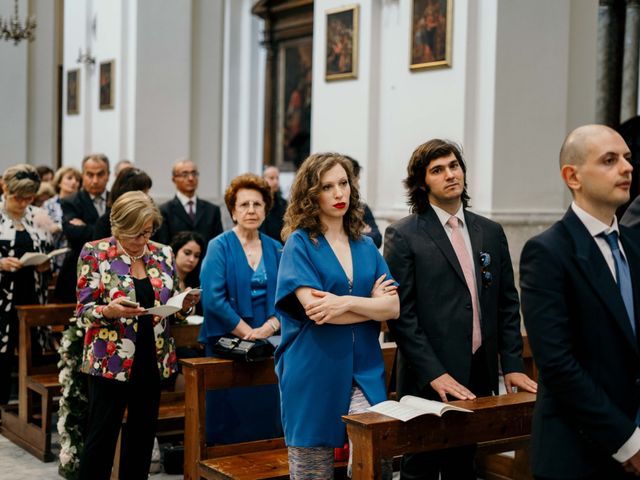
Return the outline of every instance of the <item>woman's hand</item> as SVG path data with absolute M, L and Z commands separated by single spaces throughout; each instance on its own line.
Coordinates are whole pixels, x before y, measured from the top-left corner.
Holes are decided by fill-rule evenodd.
M 23 266 L 19 259 L 15 257 L 5 257 L 0 260 L 0 270 L 7 272 L 14 272 L 22 268 Z
M 312 289 L 311 294 L 319 299 L 310 302 L 306 305 L 305 310 L 306 315 L 317 324 L 320 325 L 349 311 L 349 296 L 338 296 L 331 293 Z
M 186 295 L 183 301 L 182 308 L 183 313 L 188 311 L 200 301 L 200 296 L 201 296 L 199 292 L 195 293 L 190 293 Z
M 108 319 L 121 318 L 129 318 L 144 314 L 147 310 L 140 306 L 136 307 L 130 307 L 122 304 L 121 302 L 128 299 L 125 297 L 118 297 L 112 301 L 102 309 L 102 313 L 103 317 Z
M 265 339 L 273 335 L 273 330 L 270 326 L 267 321 L 260 327 L 252 329 L 247 335 L 242 338 L 248 340 Z
M 34 267 L 36 271 L 41 273 L 47 271 L 51 269 L 51 262 L 50 260 L 46 260 L 46 261 Z
M 397 286 L 393 285 L 394 281 L 393 279 L 384 280 L 387 274 L 383 274 L 375 282 L 371 292 L 371 298 L 381 297 L 386 295 L 390 296 L 397 295 Z

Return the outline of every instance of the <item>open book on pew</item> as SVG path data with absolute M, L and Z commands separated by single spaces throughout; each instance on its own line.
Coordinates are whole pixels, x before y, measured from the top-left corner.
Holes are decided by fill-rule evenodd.
M 462 412 L 473 413 L 473 411 L 445 403 L 421 398 L 416 396 L 406 395 L 400 401 L 390 400 L 384 401 L 368 408 L 369 411 L 380 413 L 405 422 L 421 415 L 429 414 L 441 416 L 448 411 L 458 411 Z
M 172 297 L 168 300 L 166 304 L 151 308 L 147 309 L 147 314 L 157 315 L 161 317 L 165 317 L 173 314 L 177 312 L 182 309 L 183 302 L 185 297 L 190 294 L 196 294 L 201 292 L 201 289 L 194 288 Z
M 68 252 L 71 248 L 66 247 L 58 249 L 52 251 L 47 254 L 38 252 L 28 252 L 22 255 L 19 260 L 25 266 L 30 266 L 39 265 L 56 256 Z

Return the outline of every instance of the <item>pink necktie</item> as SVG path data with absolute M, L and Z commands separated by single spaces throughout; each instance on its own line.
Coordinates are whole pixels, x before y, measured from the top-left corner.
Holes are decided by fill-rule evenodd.
M 188 207 L 188 214 L 191 220 L 194 221 L 195 221 L 195 213 L 193 209 L 193 203 L 195 203 L 191 200 L 190 199 L 187 203 Z
M 470 292 L 472 301 L 473 319 L 472 348 L 472 353 L 475 353 L 482 343 L 477 293 L 473 267 L 460 227 L 460 221 L 456 216 L 451 216 L 447 223 L 452 229 L 451 242 L 462 269 L 466 282 Z

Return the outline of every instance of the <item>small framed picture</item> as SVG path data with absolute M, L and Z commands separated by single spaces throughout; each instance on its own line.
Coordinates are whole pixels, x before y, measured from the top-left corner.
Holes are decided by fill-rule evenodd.
M 115 61 L 111 60 L 105 62 L 101 62 L 99 66 L 99 107 L 101 110 L 114 108 L 114 67 Z
M 67 72 L 67 102 L 66 107 L 67 115 L 75 115 L 79 114 L 79 105 L 80 83 L 80 73 L 79 69 L 73 69 L 68 71 Z
M 410 69 L 415 70 L 428 68 L 445 67 L 451 67 L 451 47 L 453 4 L 453 0 L 413 0 L 411 39 L 411 50 Z
M 353 78 L 357 78 L 358 56 L 358 43 L 359 33 L 358 29 L 359 5 L 353 5 L 336 9 L 326 11 L 326 55 L 325 80 L 331 80 Z

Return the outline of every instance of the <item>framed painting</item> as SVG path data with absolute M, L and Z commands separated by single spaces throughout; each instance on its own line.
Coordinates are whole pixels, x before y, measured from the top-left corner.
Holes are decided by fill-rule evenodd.
M 359 5 L 354 5 L 326 11 L 326 43 L 325 80 L 331 80 L 353 78 L 357 78 L 359 26 L 358 27 L 359 9 Z
M 75 115 L 79 114 L 80 74 L 79 69 L 73 69 L 68 71 L 67 72 L 67 102 L 66 107 L 67 115 Z
M 295 171 L 310 153 L 311 121 L 312 53 L 312 37 L 294 40 L 281 43 L 278 52 L 279 65 L 277 78 L 278 82 L 277 109 L 276 160 L 275 164 L 283 171 Z
M 99 66 L 99 107 L 101 110 L 114 108 L 114 67 L 115 61 L 111 60 L 105 62 L 101 62 Z
M 451 43 L 452 30 L 453 0 L 413 0 L 413 4 L 411 28 L 411 48 L 410 69 L 413 70 L 438 67 L 451 67 Z

